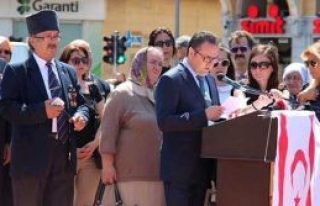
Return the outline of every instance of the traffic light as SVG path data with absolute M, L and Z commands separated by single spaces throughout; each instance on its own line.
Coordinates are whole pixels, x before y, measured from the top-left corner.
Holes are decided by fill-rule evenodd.
M 115 36 L 112 35 L 111 37 L 106 36 L 102 39 L 105 41 L 105 45 L 103 49 L 105 50 L 105 55 L 103 57 L 103 61 L 110 64 L 114 64 L 114 52 L 115 52 L 114 50 Z
M 127 59 L 125 55 L 126 47 L 125 43 L 126 41 L 126 37 L 122 36 L 124 37 L 118 37 L 117 40 L 117 59 L 116 63 L 119 64 L 124 64 L 126 60 Z

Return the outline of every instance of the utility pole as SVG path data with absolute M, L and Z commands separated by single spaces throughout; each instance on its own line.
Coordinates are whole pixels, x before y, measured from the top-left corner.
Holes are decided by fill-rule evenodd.
M 180 0 L 175 0 L 175 38 L 179 37 L 180 33 L 179 35 L 180 31 L 179 33 L 180 27 Z
M 115 75 L 117 72 L 117 41 L 119 37 L 119 33 L 121 32 L 117 31 L 114 31 L 114 35 L 115 39 L 113 47 L 114 49 L 113 60 L 114 58 L 113 67 L 113 74 Z

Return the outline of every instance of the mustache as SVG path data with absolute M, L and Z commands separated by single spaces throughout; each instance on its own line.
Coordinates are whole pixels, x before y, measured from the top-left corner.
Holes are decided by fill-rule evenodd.
M 55 48 L 53 49 L 57 48 L 57 45 L 55 44 L 49 44 L 48 47 L 51 48 Z
M 235 57 L 235 59 L 240 58 L 245 58 L 245 55 L 243 54 L 236 54 Z

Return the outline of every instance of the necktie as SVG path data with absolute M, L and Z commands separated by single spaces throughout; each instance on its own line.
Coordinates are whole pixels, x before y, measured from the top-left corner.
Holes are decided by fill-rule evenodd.
M 62 89 L 58 81 L 57 77 L 54 73 L 52 69 L 52 66 L 50 62 L 49 62 L 46 64 L 48 69 L 48 81 L 49 87 L 51 94 L 52 98 L 60 97 L 61 93 L 62 93 Z M 62 141 L 62 143 L 66 143 L 66 142 L 68 138 L 68 117 L 64 111 L 57 117 L 57 125 L 58 139 Z
M 201 76 L 198 75 L 197 78 L 199 81 L 199 88 L 202 95 L 206 103 L 206 105 L 207 107 L 211 105 L 211 101 L 210 96 L 209 94 L 206 94 L 205 83 L 205 77 Z
M 199 81 L 199 85 L 200 91 L 203 97 L 205 98 L 205 84 L 204 86 L 205 82 L 204 77 L 198 75 L 197 78 Z

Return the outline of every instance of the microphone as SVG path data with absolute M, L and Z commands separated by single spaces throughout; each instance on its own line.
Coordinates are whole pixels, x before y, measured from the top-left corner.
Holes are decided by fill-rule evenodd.
M 239 83 L 233 80 L 232 80 L 225 75 L 226 74 L 220 73 L 218 74 L 217 75 L 217 79 L 220 81 L 226 82 L 225 83 L 230 85 L 236 89 L 240 89 L 244 87 Z
M 239 83 L 229 78 L 224 74 L 223 73 L 219 73 L 218 75 L 217 73 L 217 79 L 226 83 L 227 84 L 231 85 L 233 88 L 238 89 L 246 93 L 254 95 L 265 95 L 269 96 L 271 95 L 267 92 L 265 92 L 263 91 L 254 89 L 247 86 Z

